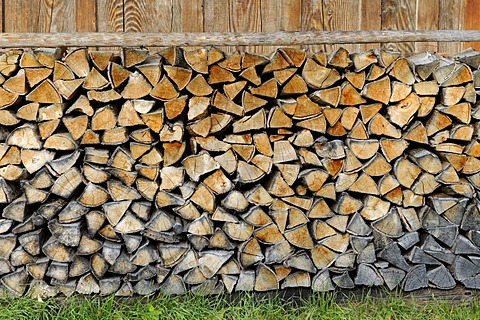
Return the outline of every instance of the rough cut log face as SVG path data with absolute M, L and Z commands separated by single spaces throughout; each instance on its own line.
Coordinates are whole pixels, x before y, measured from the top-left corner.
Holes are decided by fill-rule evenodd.
M 2 81 L 0 94 L 0 281 L 3 290 L 14 295 L 71 293 L 127 296 L 148 295 L 158 291 L 170 294 L 217 294 L 225 292 L 274 290 L 295 287 L 310 287 L 315 291 L 386 285 L 389 289 L 410 291 L 426 287 L 450 289 L 458 284 L 480 290 L 480 202 L 476 191 L 480 190 L 480 110 L 476 96 L 480 86 L 478 64 L 480 53 L 470 50 L 457 54 L 453 60 L 426 52 L 406 58 L 400 52 L 373 50 L 351 54 L 342 47 L 332 53 L 307 54 L 304 50 L 289 48 L 278 49 L 270 57 L 238 52 L 228 55 L 216 48 L 189 50 L 173 47 L 151 55 L 147 49 L 125 48 L 120 58 L 112 53 L 81 48 L 73 50 L 11 50 L 0 54 Z

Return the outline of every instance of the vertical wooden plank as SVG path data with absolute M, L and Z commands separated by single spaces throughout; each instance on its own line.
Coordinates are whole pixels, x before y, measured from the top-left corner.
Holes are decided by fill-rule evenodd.
M 302 30 L 302 12 L 304 12 L 304 8 L 302 8 L 302 0 L 261 0 L 260 8 L 261 16 L 261 31 L 264 32 L 287 31 Z M 265 46 L 258 49 L 267 55 L 268 55 L 277 49 L 275 46 Z
M 37 28 L 38 32 L 75 32 L 75 2 L 68 0 L 41 0 L 40 3 L 40 9 L 38 23 Z
M 124 32 L 124 27 L 123 0 L 97 0 L 97 28 L 99 32 Z
M 262 23 L 261 16 L 261 0 L 232 0 L 233 7 L 232 26 L 232 31 L 237 32 L 261 32 L 261 27 Z M 256 52 L 261 52 L 261 48 L 258 46 L 250 46 L 246 47 L 238 47 L 237 49 L 241 51 L 246 51 L 251 53 Z
M 181 13 L 180 30 L 183 32 L 204 32 L 203 0 L 180 0 Z
M 382 0 L 382 30 L 415 30 L 416 28 L 415 14 L 416 10 L 416 0 Z M 400 50 L 405 53 L 409 53 L 414 52 L 415 48 L 414 43 L 408 42 L 410 43 L 390 44 L 385 44 L 384 47 L 391 49 Z
M 0 16 L 2 20 L 1 19 L 0 28 L 0 32 L 3 32 L 4 30 L 5 17 L 4 14 L 3 10 L 4 6 L 4 0 L 0 0 Z
M 261 31 L 264 32 L 272 32 L 279 31 L 279 19 L 280 5 L 280 1 L 274 0 L 261 0 L 261 22 L 262 20 Z M 263 54 L 268 55 L 272 53 L 277 48 L 273 46 L 263 46 L 259 48 Z
M 3 20 L 4 32 L 64 32 L 87 31 L 96 31 L 96 19 L 95 0 L 39 0 L 35 1 L 27 0 L 4 0 L 2 7 L 5 9 L 2 15 Z
M 323 31 L 323 0 L 303 0 L 302 17 L 302 31 Z M 307 47 L 310 51 L 314 53 L 320 51 L 325 51 L 325 45 L 312 45 Z
M 300 31 L 302 26 L 301 27 L 302 1 L 300 0 L 279 0 L 280 4 L 279 21 L 279 31 Z M 297 48 L 301 48 L 301 46 L 291 46 Z
M 361 4 L 361 0 L 324 0 L 324 30 L 329 31 L 349 31 L 360 30 Z M 341 46 L 350 51 L 351 52 L 355 52 L 359 51 L 360 45 L 356 44 L 346 44 Z M 326 48 L 330 51 L 337 49 L 340 45 L 331 45 Z
M 3 17 L 7 17 L 4 22 L 6 32 L 64 32 L 87 31 L 96 31 L 96 19 L 95 0 L 42 0 L 38 1 L 18 0 L 5 0 L 4 6 L 5 10 Z M 28 17 L 30 18 L 11 19 L 17 16 L 21 12 L 23 17 Z
M 77 32 L 93 32 L 97 31 L 97 13 L 96 0 L 75 0 L 75 28 Z
M 417 0 L 417 4 L 416 8 L 417 12 L 416 16 L 417 22 L 417 30 L 437 30 L 439 23 L 439 0 Z M 415 45 L 415 51 L 418 52 L 430 51 L 431 52 L 437 52 L 438 48 L 438 43 L 434 42 L 416 42 Z
M 467 30 L 480 30 L 480 20 L 479 16 L 480 12 L 480 0 L 465 0 L 465 19 L 464 24 L 465 22 L 464 28 Z M 465 42 L 464 45 L 464 49 L 471 47 L 476 50 L 480 52 L 480 42 Z
M 173 0 L 172 2 L 171 13 L 172 17 L 171 24 L 170 28 L 171 32 L 182 32 L 182 1 L 180 0 Z M 194 1 L 191 2 L 194 3 Z
M 361 0 L 360 23 L 360 29 L 368 31 L 375 30 L 381 30 L 381 0 Z M 359 49 L 362 51 L 367 50 L 373 48 L 377 48 L 381 46 L 377 43 L 373 43 L 371 44 L 361 44 Z
M 97 32 L 124 32 L 124 11 L 123 0 L 96 0 L 97 6 L 97 12 L 96 16 L 97 24 Z M 120 48 L 116 47 L 100 47 L 99 50 L 112 51 L 118 53 L 120 52 Z
M 124 0 L 124 28 L 125 32 L 159 32 L 166 33 L 173 32 L 174 19 L 173 0 Z M 155 52 L 162 48 L 149 47 L 150 52 Z
M 464 16 L 465 10 L 465 0 L 439 0 L 439 29 L 448 29 L 459 30 L 463 29 Z M 450 54 L 459 52 L 462 48 L 462 44 L 458 42 L 439 42 L 438 45 L 438 51 L 441 53 L 450 53 Z M 478 16 L 477 12 L 474 16 Z
M 301 30 L 301 22 L 302 4 L 302 0 L 280 0 L 280 16 L 281 18 L 279 22 L 280 31 L 297 31 Z
M 204 32 L 203 26 L 204 22 L 203 11 L 203 0 L 173 0 L 173 6 L 172 10 L 173 14 L 172 19 L 172 32 Z M 200 47 L 190 47 L 191 50 L 197 49 Z
M 38 24 L 40 3 L 39 1 L 23 0 L 4 0 L 4 32 L 40 32 L 44 30 L 38 30 Z M 22 17 L 17 17 L 20 12 L 22 13 Z
M 97 6 L 96 0 L 75 0 L 74 16 L 75 26 L 75 32 L 97 32 Z M 97 50 L 97 47 L 88 48 L 92 50 Z
M 124 18 L 125 32 L 165 32 L 167 33 L 172 31 L 172 12 L 173 0 L 124 0 Z
M 231 32 L 233 28 L 231 18 L 233 14 L 232 9 L 232 1 L 224 1 L 220 4 L 218 0 L 203 0 L 204 24 L 204 32 Z M 229 52 L 233 52 L 235 49 L 235 47 L 225 47 L 221 46 L 220 49 Z

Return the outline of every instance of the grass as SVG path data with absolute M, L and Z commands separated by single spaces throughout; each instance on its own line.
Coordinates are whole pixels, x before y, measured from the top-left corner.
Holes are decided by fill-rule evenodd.
M 44 301 L 40 301 L 30 298 L 0 298 L 0 319 L 10 320 L 37 319 L 88 320 L 93 319 L 102 320 L 139 319 L 143 320 L 172 319 L 178 320 L 189 319 L 240 319 L 244 320 L 259 319 L 281 320 L 286 319 L 300 319 L 304 320 L 317 319 L 352 319 L 356 320 L 369 319 L 386 319 L 390 320 L 405 319 L 427 319 L 431 320 L 440 319 L 480 319 L 480 301 L 475 300 L 462 304 L 432 300 L 428 303 L 417 304 L 411 297 L 406 299 L 399 296 L 390 296 L 382 300 L 377 300 L 367 296 L 358 301 L 350 299 L 338 304 L 334 302 L 334 295 L 313 295 L 304 301 L 282 300 L 278 297 L 269 299 L 250 295 L 244 295 L 233 301 L 225 296 L 207 298 L 196 296 L 173 297 L 161 296 L 140 300 L 122 300 L 115 298 L 72 297 L 61 300 L 52 299 Z

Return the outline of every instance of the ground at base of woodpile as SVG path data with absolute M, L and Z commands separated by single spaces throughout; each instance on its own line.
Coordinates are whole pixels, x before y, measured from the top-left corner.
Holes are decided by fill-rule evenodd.
M 63 299 L 36 300 L 28 297 L 0 299 L 0 319 L 14 319 L 18 320 L 29 319 L 133 319 L 244 319 L 326 319 L 330 320 L 345 319 L 480 319 L 480 300 L 476 292 L 457 292 L 457 296 L 451 295 L 438 297 L 431 291 L 420 294 L 382 293 L 375 289 L 359 295 L 345 296 L 341 293 L 306 294 L 298 292 L 289 297 L 277 295 L 242 294 L 233 299 L 229 296 L 205 297 L 192 295 L 178 296 L 161 296 L 137 299 L 120 299 L 112 296 L 104 298 L 75 296 Z

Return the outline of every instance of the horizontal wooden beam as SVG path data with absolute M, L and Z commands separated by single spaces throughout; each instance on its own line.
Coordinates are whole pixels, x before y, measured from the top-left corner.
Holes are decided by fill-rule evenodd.
M 405 42 L 469 42 L 480 41 L 480 30 L 447 30 L 423 31 L 335 31 L 329 32 L 311 31 L 255 33 L 6 33 L 0 34 L 0 48 L 43 47 L 80 47 L 85 46 L 108 47 L 137 47 L 141 46 L 152 47 L 185 46 L 233 46 L 272 45 L 276 46 L 297 45 L 328 44 Z

